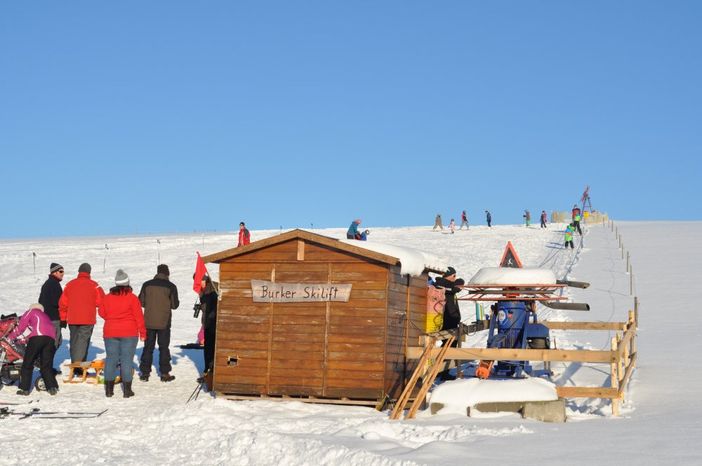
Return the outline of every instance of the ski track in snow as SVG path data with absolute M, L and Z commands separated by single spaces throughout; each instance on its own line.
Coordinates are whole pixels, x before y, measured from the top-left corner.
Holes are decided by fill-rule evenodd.
M 114 462 L 121 464 L 227 464 L 250 465 L 357 464 L 375 465 L 439 463 L 442 451 L 449 450 L 458 455 L 473 448 L 484 438 L 531 434 L 533 423 L 511 418 L 491 422 L 453 416 L 429 416 L 423 412 L 417 421 L 402 422 L 388 421 L 387 412 L 381 413 L 368 408 L 306 404 L 299 402 L 245 401 L 235 402 L 215 399 L 203 392 L 198 399 L 186 405 L 203 362 L 200 351 L 179 349 L 175 346 L 194 341 L 200 319 L 193 319 L 191 307 L 197 297 L 191 290 L 196 251 L 207 254 L 235 246 L 236 233 L 100 238 L 82 238 L 0 241 L 0 279 L 4 285 L 0 303 L 2 313 L 21 312 L 36 299 L 50 262 L 59 262 L 66 268 L 66 282 L 75 277 L 79 263 L 90 262 L 94 278 L 107 290 L 112 286 L 115 269 L 125 269 L 137 294 L 143 282 L 153 277 L 158 262 L 170 264 L 171 278 L 179 288 L 181 306 L 174 314 L 171 344 L 176 381 L 166 384 L 153 375 L 149 383 L 134 381 L 135 398 L 123 400 L 119 388 L 113 399 L 105 399 L 102 385 L 61 384 L 59 396 L 33 392 L 30 405 L 13 407 L 18 411 L 35 407 L 45 411 L 109 411 L 97 419 L 63 420 L 0 418 L 5 464 L 35 464 L 48 461 L 55 464 L 80 464 Z M 507 242 L 511 240 L 524 265 L 550 267 L 559 278 L 588 279 L 570 276 L 581 255 L 588 249 L 563 250 L 563 225 L 550 225 L 547 230 L 519 226 L 473 227 L 450 234 L 433 231 L 428 227 L 373 228 L 370 240 L 425 250 L 446 259 L 466 281 L 482 267 L 497 265 Z M 580 368 L 573 371 L 553 365 L 562 380 L 603 384 L 607 376 L 594 370 L 579 379 Z M 568 405 L 570 415 L 603 417 L 607 412 L 599 402 Z M 88 358 L 103 357 L 102 322 L 98 317 Z M 565 332 L 556 333 L 559 347 L 592 347 Z M 540 309 L 539 319 L 564 320 L 574 318 L 560 310 Z M 0 401 L 22 402 L 26 399 L 14 395 L 15 387 L 7 387 L 0 392 Z M 461 310 L 465 322 L 474 321 L 474 303 L 461 301 Z M 67 334 L 64 330 L 64 342 L 55 361 L 68 362 Z M 313 230 L 337 238 L 344 238 L 346 229 Z M 252 240 L 260 240 L 280 231 L 252 231 Z M 470 345 L 485 345 L 484 332 L 469 339 Z M 212 276 L 218 276 L 215 265 L 210 265 Z M 32 252 L 37 253 L 35 273 Z

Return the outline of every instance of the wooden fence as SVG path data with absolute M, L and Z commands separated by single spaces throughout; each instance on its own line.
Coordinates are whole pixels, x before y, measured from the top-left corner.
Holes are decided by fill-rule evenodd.
M 616 336 L 611 339 L 611 350 L 523 349 L 475 348 L 451 348 L 446 352 L 445 359 L 459 361 L 485 360 L 520 361 L 553 361 L 610 364 L 610 377 L 609 386 L 591 387 L 567 386 L 557 386 L 557 396 L 564 398 L 604 398 L 612 400 L 612 415 L 619 415 L 620 404 L 624 397 L 625 391 L 636 364 L 636 356 L 637 310 L 629 311 L 627 322 L 566 322 L 542 321 L 541 323 L 553 330 L 617 331 Z M 424 346 L 408 347 L 407 359 L 420 359 Z M 441 348 L 437 348 L 432 352 L 432 356 L 438 355 Z

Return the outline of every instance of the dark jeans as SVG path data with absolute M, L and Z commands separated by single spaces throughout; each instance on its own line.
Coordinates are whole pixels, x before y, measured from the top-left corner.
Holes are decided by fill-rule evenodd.
M 119 337 L 117 338 L 105 338 L 105 343 L 106 355 L 104 372 L 106 381 L 114 381 L 117 374 L 117 366 L 119 362 L 121 379 L 124 382 L 132 382 L 132 372 L 133 360 L 138 340 L 138 337 Z
M 71 362 L 81 362 L 86 361 L 87 357 L 94 325 L 69 325 L 70 335 L 70 350 Z
M 20 389 L 29 391 L 31 386 L 34 363 L 38 358 L 40 361 L 40 371 L 45 383 L 46 389 L 58 388 L 58 386 L 53 369 L 53 358 L 56 349 L 54 339 L 48 336 L 35 336 L 30 338 L 26 347 L 21 370 L 21 374 L 19 387 Z
M 214 358 L 215 352 L 215 345 L 216 327 L 210 329 L 206 328 L 204 334 L 204 361 L 205 367 L 204 371 L 206 372 L 213 369 Z
M 570 244 L 570 246 L 571 249 L 574 249 L 573 241 L 572 240 L 568 241 L 565 241 L 565 248 L 567 249 Z
M 541 220 L 541 228 L 546 228 L 547 226 L 545 221 L 543 220 Z
M 56 321 L 52 321 L 52 323 L 56 331 L 55 346 L 57 350 L 60 346 L 62 342 L 62 336 L 60 324 L 60 320 L 54 320 Z
M 171 357 L 169 348 L 171 328 L 169 327 L 164 329 L 147 329 L 147 334 L 140 362 L 140 371 L 142 375 L 146 375 L 150 374 L 153 360 L 153 354 L 157 340 L 158 341 L 159 359 L 159 371 L 161 375 L 168 373 L 172 370 L 171 363 Z
M 574 225 L 577 232 L 582 236 L 582 231 L 580 226 L 580 222 L 578 221 L 573 221 Z

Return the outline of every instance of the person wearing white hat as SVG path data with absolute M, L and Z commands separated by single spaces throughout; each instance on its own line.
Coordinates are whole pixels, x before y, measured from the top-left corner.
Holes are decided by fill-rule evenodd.
M 115 285 L 102 300 L 98 313 L 105 321 L 103 329 L 103 334 L 107 356 L 105 360 L 105 393 L 108 398 L 113 396 L 118 364 L 120 368 L 120 372 L 122 383 L 123 395 L 126 399 L 135 395 L 132 390 L 133 370 L 133 361 L 138 339 L 145 340 L 146 332 L 141 304 L 138 297 L 132 292 L 128 275 L 120 268 L 116 273 L 115 280 Z

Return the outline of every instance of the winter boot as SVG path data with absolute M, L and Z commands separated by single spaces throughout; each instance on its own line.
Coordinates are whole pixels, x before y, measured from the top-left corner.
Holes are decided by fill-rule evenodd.
M 106 397 L 112 397 L 114 394 L 114 388 L 115 382 L 114 380 L 112 381 L 105 381 L 105 393 Z
M 28 390 L 18 389 L 20 390 L 17 390 L 16 394 L 22 396 L 28 396 L 30 395 L 30 391 Z
M 142 373 L 139 378 L 140 380 L 144 382 L 148 382 L 149 378 L 149 374 L 145 373 Z
M 123 398 L 127 398 L 131 397 L 135 395 L 131 388 L 132 384 L 132 381 L 128 382 L 124 381 L 126 382 L 122 382 L 123 390 Z
M 169 382 L 175 380 L 175 376 L 171 375 L 168 373 L 163 373 L 160 378 L 161 381 L 164 382 Z

